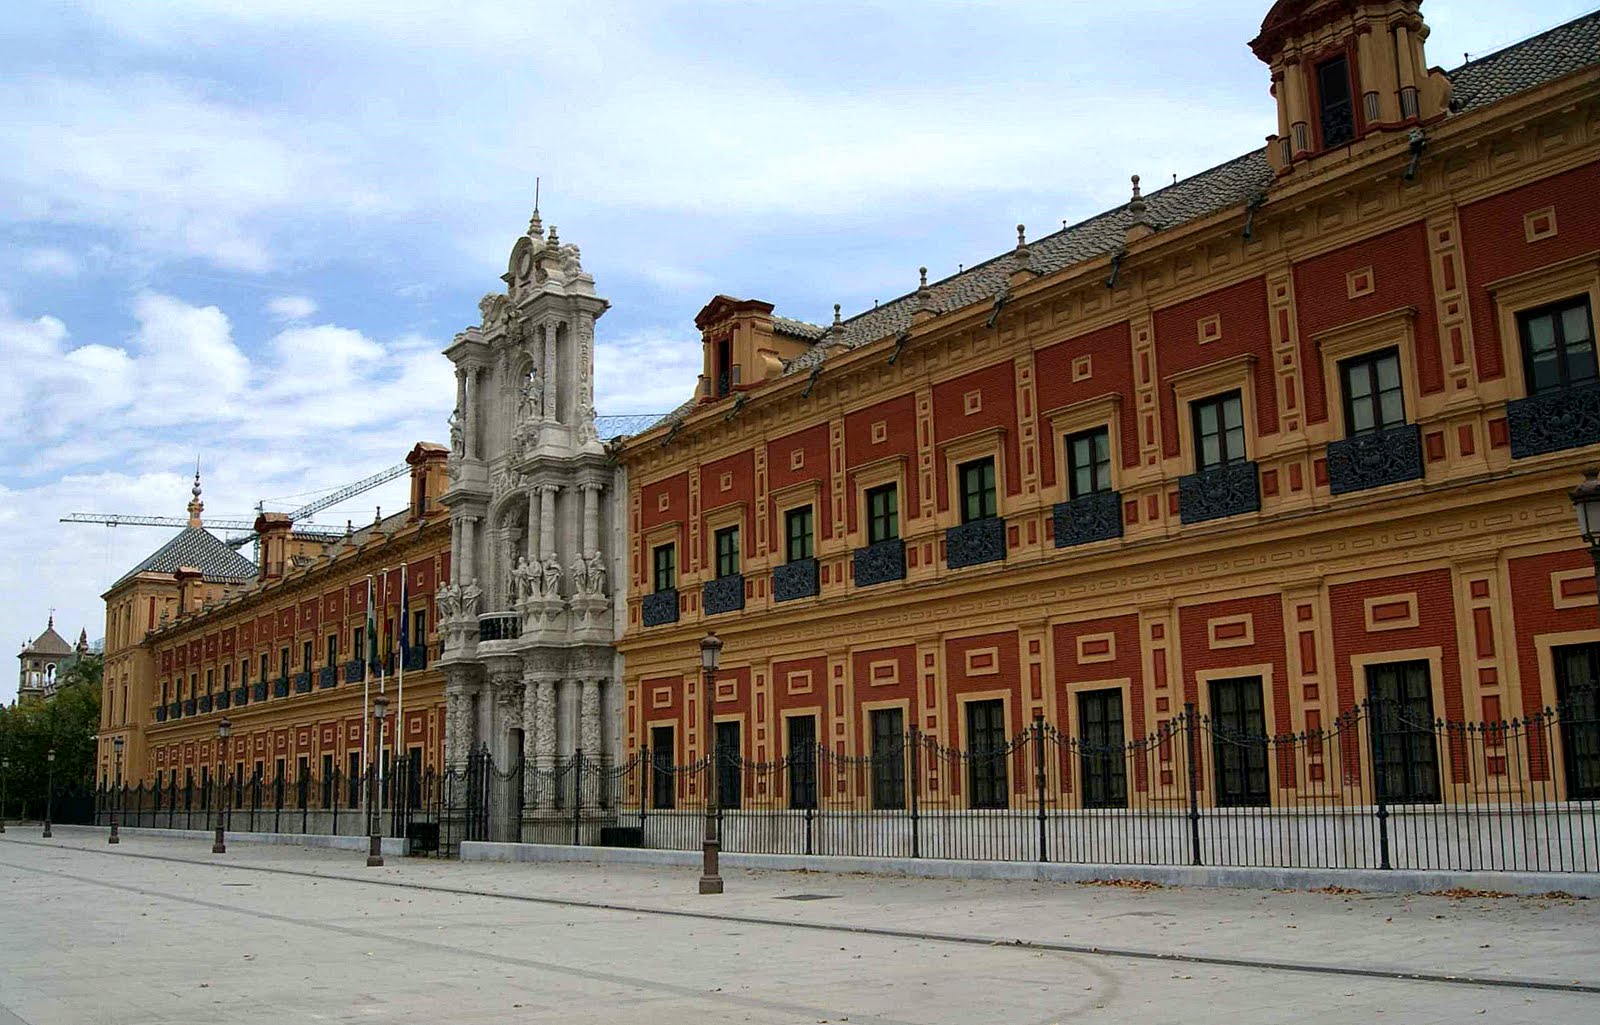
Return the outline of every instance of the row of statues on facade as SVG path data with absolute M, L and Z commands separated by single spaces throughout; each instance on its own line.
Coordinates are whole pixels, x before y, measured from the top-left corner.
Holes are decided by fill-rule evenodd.
M 510 600 L 519 601 L 534 597 L 559 599 L 563 570 L 555 553 L 549 553 L 542 561 L 521 557 L 517 560 L 511 572 Z M 575 560 L 570 572 L 574 595 L 599 596 L 605 594 L 606 572 L 604 556 L 599 551 L 592 551 Z
M 441 588 L 436 596 L 436 603 L 440 622 L 450 621 L 458 617 L 474 618 L 478 615 L 483 593 L 475 577 L 466 585 L 448 585 Z

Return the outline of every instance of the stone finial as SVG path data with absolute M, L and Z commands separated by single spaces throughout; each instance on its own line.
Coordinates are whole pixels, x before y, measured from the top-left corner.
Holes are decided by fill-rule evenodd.
M 543 236 L 543 227 L 540 212 L 539 194 L 540 186 L 540 178 L 536 177 L 535 199 L 532 216 L 530 220 L 527 232 L 528 236 L 537 239 Z
M 1125 243 L 1130 243 L 1153 234 L 1156 229 L 1148 214 L 1148 208 L 1140 188 L 1140 177 L 1134 174 L 1131 178 L 1132 186 L 1132 194 L 1126 210 L 1131 214 L 1131 219 L 1125 230 Z
M 556 226 L 552 225 L 549 230 L 547 243 L 548 242 L 549 247 L 554 248 L 558 247 L 560 243 Z
M 1016 226 L 1017 236 L 1017 247 L 1020 249 L 1026 247 L 1026 240 L 1025 225 L 1020 223 Z
M 1017 235 L 1017 243 L 1013 253 L 1012 273 L 1026 272 L 1031 270 L 1031 251 L 1026 241 L 1026 232 L 1025 225 L 1019 223 L 1016 227 Z
M 204 506 L 201 500 L 201 491 L 200 472 L 197 466 L 191 491 L 191 499 L 187 507 L 189 527 L 197 528 L 202 526 L 201 516 Z
M 1146 210 L 1146 205 L 1142 196 L 1140 185 L 1140 176 L 1136 174 L 1131 177 L 1132 187 L 1132 194 L 1127 208 L 1138 217 L 1142 216 Z
M 934 308 L 932 294 L 927 282 L 927 267 L 919 267 L 919 284 L 915 294 L 915 304 L 913 308 L 913 322 L 919 322 L 934 317 L 937 312 Z
M 375 509 L 374 524 L 380 523 L 382 518 L 381 513 L 381 506 L 377 506 Z
M 838 330 L 842 328 L 841 313 L 841 304 L 835 303 L 833 307 L 834 314 L 833 317 L 833 329 Z

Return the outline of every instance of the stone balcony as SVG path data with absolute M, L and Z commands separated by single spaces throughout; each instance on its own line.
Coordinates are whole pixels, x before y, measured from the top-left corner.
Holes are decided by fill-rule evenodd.
M 1007 553 L 1005 520 L 1000 517 L 989 517 L 951 527 L 946 530 L 946 560 L 948 568 L 955 569 L 1004 560 Z
M 819 593 L 819 579 L 818 562 L 814 557 L 787 562 L 774 568 L 772 584 L 774 601 L 780 602 L 815 596 Z
M 1180 519 L 1183 524 L 1190 524 L 1259 511 L 1260 497 L 1258 469 L 1255 461 L 1241 461 L 1179 478 Z
M 479 631 L 478 638 L 480 642 L 491 642 L 516 640 L 521 636 L 522 620 L 521 614 L 513 611 L 480 614 L 478 618 Z
M 1421 478 L 1424 474 L 1420 429 L 1413 423 L 1381 431 L 1358 435 L 1330 442 L 1327 448 L 1327 469 L 1330 493 L 1338 495 Z
M 1086 494 L 1053 506 L 1053 531 L 1055 547 L 1061 548 L 1121 537 L 1123 532 L 1122 507 L 1120 492 L 1103 491 Z

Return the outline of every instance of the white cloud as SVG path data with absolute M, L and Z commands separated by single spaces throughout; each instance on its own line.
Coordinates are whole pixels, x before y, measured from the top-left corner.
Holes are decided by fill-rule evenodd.
M 692 330 L 675 332 L 665 328 L 648 329 L 610 340 L 601 332 L 596 341 L 596 406 L 602 413 L 664 413 L 673 410 L 692 395 L 699 375 L 703 368 L 703 355 L 700 339 Z
M 319 306 L 312 298 L 296 295 L 286 295 L 273 298 L 266 305 L 266 309 L 275 319 L 286 322 L 296 322 L 306 320 L 317 312 Z
M 77 276 L 81 269 L 79 261 L 72 253 L 60 248 L 47 247 L 28 250 L 23 256 L 23 268 L 35 273 L 63 277 Z

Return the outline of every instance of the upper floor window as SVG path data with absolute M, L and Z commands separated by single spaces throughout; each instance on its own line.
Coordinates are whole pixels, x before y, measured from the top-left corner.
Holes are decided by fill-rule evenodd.
M 715 370 L 714 397 L 722 397 L 728 395 L 731 390 L 732 380 L 731 339 L 721 339 L 715 343 Z
M 1538 393 L 1594 382 L 1597 377 L 1593 324 L 1587 295 L 1519 313 L 1518 320 L 1528 392 Z
M 205 673 L 206 685 L 206 692 L 208 695 L 214 692 L 214 669 L 207 669 Z
M 314 644 L 312 640 L 307 640 L 302 643 L 302 656 L 301 665 L 303 671 L 308 672 L 312 668 L 314 657 Z
M 1315 69 L 1318 98 L 1318 113 L 1322 147 L 1326 149 L 1346 145 L 1355 139 L 1355 127 L 1351 87 L 1347 59 L 1342 55 L 1318 64 Z
M 249 675 L 250 664 L 248 659 L 242 659 L 240 663 L 239 683 L 242 685 L 249 683 Z
M 1246 457 L 1241 394 L 1236 391 L 1192 403 L 1192 412 L 1195 438 L 1197 470 L 1202 472 L 1244 461 Z
M 785 513 L 786 539 L 786 560 L 792 562 L 811 558 L 813 554 L 813 511 L 811 505 L 789 510 Z
M 721 528 L 715 532 L 714 539 L 716 562 L 716 574 L 718 578 L 734 575 L 740 573 L 739 530 L 737 526 Z
M 1066 439 L 1069 479 L 1069 497 L 1074 499 L 1086 495 L 1111 490 L 1109 429 L 1104 426 L 1072 435 Z
M 652 553 L 653 559 L 653 591 L 660 592 L 674 589 L 676 585 L 676 567 L 675 544 L 666 544 L 654 548 Z
M 269 655 L 263 652 L 260 656 L 260 679 L 264 684 L 270 675 L 269 664 Z
M 868 519 L 868 543 L 873 544 L 898 538 L 898 484 L 890 483 L 869 489 L 866 493 L 866 499 Z
M 280 667 L 282 676 L 286 679 L 289 675 L 290 669 L 290 648 L 285 646 L 280 649 Z
M 412 621 L 413 627 L 412 633 L 409 639 L 413 646 L 425 645 L 427 637 L 427 609 L 418 609 L 413 611 L 413 617 Z
M 353 659 L 361 659 L 365 650 L 364 642 L 365 636 L 365 632 L 364 627 L 357 627 L 353 629 L 352 638 L 352 645 L 351 650 Z
M 1344 398 L 1346 433 L 1350 436 L 1379 432 L 1404 425 L 1405 418 L 1398 352 L 1394 348 L 1357 357 L 1342 362 L 1340 366 Z
M 231 663 L 227 663 L 222 666 L 222 686 L 225 691 L 231 686 Z
M 326 638 L 326 665 L 330 667 L 336 665 L 337 659 L 337 634 L 329 634 Z
M 961 504 L 961 518 L 963 523 L 992 518 L 997 515 L 997 500 L 995 478 L 995 466 L 993 456 L 962 464 L 958 468 Z

